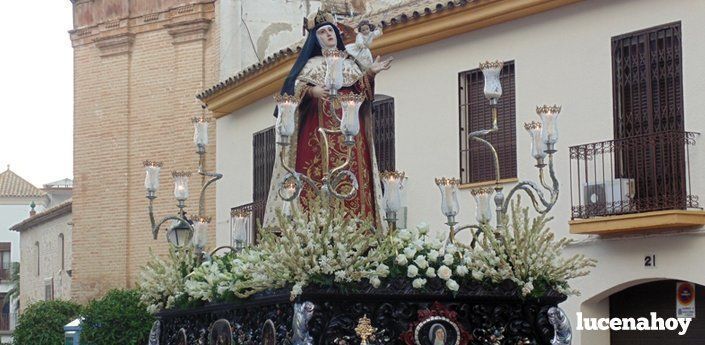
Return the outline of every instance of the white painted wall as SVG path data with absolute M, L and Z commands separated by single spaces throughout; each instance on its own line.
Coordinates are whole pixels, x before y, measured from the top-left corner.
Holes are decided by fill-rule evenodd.
M 516 88 L 518 171 L 519 179 L 536 179 L 536 171 L 528 151 L 529 139 L 522 126 L 523 122 L 536 120 L 535 105 L 547 103 L 564 105 L 560 120 L 561 135 L 556 162 L 562 193 L 552 214 L 555 218 L 551 225 L 558 237 L 570 236 L 583 241 L 587 236 L 570 235 L 568 225 L 570 214 L 568 146 L 612 139 L 612 84 L 610 39 L 614 36 L 675 21 L 682 21 L 684 94 L 686 130 L 701 132 L 705 126 L 705 96 L 705 66 L 701 62 L 705 49 L 702 20 L 705 16 L 705 1 L 687 0 L 665 3 L 658 0 L 591 0 L 397 53 L 392 69 L 378 76 L 376 92 L 395 97 L 397 167 L 407 173 L 414 187 L 408 191 L 410 225 L 424 220 L 440 230 L 444 221 L 440 211 L 440 199 L 433 181 L 434 176 L 458 176 L 458 121 L 457 76 L 459 72 L 477 68 L 478 62 L 490 59 L 514 60 L 516 68 Z M 568 254 L 583 253 L 601 261 L 592 276 L 574 281 L 574 285 L 583 292 L 582 296 L 569 299 L 563 306 L 572 318 L 586 300 L 585 310 L 597 315 L 606 313 L 605 297 L 636 282 L 662 278 L 683 279 L 705 285 L 705 267 L 699 254 L 705 243 L 702 233 L 676 234 L 608 240 L 595 239 L 570 248 Z M 272 124 L 273 103 L 269 97 L 218 120 L 218 170 L 226 174 L 217 190 L 218 224 L 218 243 L 226 243 L 229 208 L 251 201 L 252 162 L 251 151 L 252 133 Z M 703 137 L 690 150 L 693 193 L 705 198 Z M 462 191 L 460 223 L 474 222 L 474 205 L 468 191 Z M 579 333 L 574 344 L 606 344 L 604 334 L 586 334 L 582 342 Z M 655 269 L 643 269 L 643 255 L 657 254 L 659 267 Z

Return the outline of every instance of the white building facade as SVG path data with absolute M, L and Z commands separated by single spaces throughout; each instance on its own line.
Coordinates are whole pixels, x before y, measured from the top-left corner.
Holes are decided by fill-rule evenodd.
M 575 326 L 577 311 L 588 317 L 628 316 L 655 310 L 664 317 L 676 316 L 676 282 L 692 282 L 700 292 L 705 284 L 705 272 L 700 253 L 705 244 L 704 217 L 696 198 L 705 195 L 703 138 L 685 132 L 703 132 L 705 118 L 700 113 L 705 110 L 705 66 L 700 62 L 705 55 L 705 37 L 702 33 L 705 4 L 701 1 L 664 2 L 656 0 L 630 1 L 595 0 L 584 1 L 491 1 L 434 7 L 424 15 L 414 17 L 413 12 L 424 13 L 424 9 L 408 7 L 405 17 L 393 22 L 389 16 L 372 17 L 392 24 L 373 48 L 373 53 L 394 53 L 393 67 L 376 78 L 376 93 L 393 98 L 394 142 L 394 166 L 410 177 L 407 192 L 409 225 L 424 221 L 437 230 L 445 228 L 435 177 L 465 175 L 459 223 L 474 223 L 474 205 L 469 189 L 482 184 L 482 177 L 471 176 L 476 153 L 466 153 L 462 134 L 478 115 L 489 120 L 489 113 L 473 115 L 471 104 L 478 100 L 466 97 L 472 74 L 480 61 L 499 59 L 510 67 L 512 87 L 502 84 L 511 104 L 500 108 L 500 130 L 514 126 L 515 134 L 504 149 L 513 162 L 501 164 L 509 173 L 505 179 L 505 194 L 517 180 L 538 179 L 534 160 L 529 153 L 530 139 L 522 124 L 538 120 L 534 107 L 544 104 L 561 104 L 560 133 L 555 162 L 561 192 L 550 225 L 557 237 L 570 237 L 577 241 L 566 254 L 581 253 L 600 261 L 590 276 L 571 282 L 582 293 L 561 304 Z M 290 57 L 281 56 L 206 93 L 203 98 L 217 117 L 217 170 L 226 176 L 217 185 L 217 245 L 231 244 L 231 209 L 252 203 L 256 188 L 257 136 L 274 124 L 272 93 L 247 90 L 266 78 L 279 86 Z M 597 331 L 574 332 L 574 344 L 656 344 L 654 335 Z M 696 318 L 705 316 L 704 303 L 696 300 Z M 691 330 L 693 339 L 702 339 L 700 326 Z M 243 67 L 224 68 L 220 71 L 235 71 Z

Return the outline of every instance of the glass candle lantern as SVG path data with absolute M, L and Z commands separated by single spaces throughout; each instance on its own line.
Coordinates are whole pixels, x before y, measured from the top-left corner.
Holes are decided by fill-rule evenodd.
M 325 49 L 322 53 L 326 63 L 326 71 L 324 79 L 324 84 L 330 91 L 330 95 L 336 95 L 338 90 L 343 86 L 343 63 L 347 54 L 346 52 L 335 49 Z
M 251 217 L 251 211 L 242 209 L 233 210 L 232 217 L 233 224 L 232 229 L 232 243 L 235 248 L 239 250 L 244 248 L 249 245 L 251 241 L 249 228 L 249 224 Z
M 203 116 L 199 116 L 201 117 L 196 117 L 192 118 L 192 122 L 194 125 L 194 143 L 198 146 L 204 146 L 208 145 L 208 119 Z
M 476 188 L 471 190 L 471 194 L 475 200 L 476 206 L 476 220 L 481 224 L 486 224 L 490 222 L 492 218 L 491 199 L 493 192 L 493 188 Z
M 193 232 L 190 225 L 183 221 L 173 221 L 171 227 L 167 233 L 167 241 L 175 246 L 180 247 L 191 243 L 193 236 Z
M 546 156 L 546 145 L 543 140 L 541 135 L 542 129 L 542 124 L 535 121 L 524 124 L 524 127 L 529 134 L 531 138 L 531 155 L 535 158 L 537 162 L 537 166 L 543 165 L 543 160 Z
M 278 143 L 281 145 L 289 145 L 290 137 L 294 132 L 295 128 L 295 113 L 300 101 L 293 96 L 286 94 L 282 95 L 276 95 L 274 98 L 277 104 L 278 114 L 275 125 L 275 128 L 278 135 Z
M 402 191 L 405 172 L 391 171 L 379 173 L 384 187 L 383 204 L 386 212 L 397 212 L 401 207 L 401 192 Z
M 193 221 L 193 226 L 194 230 L 193 239 L 193 244 L 197 247 L 195 248 L 204 249 L 208 242 L 208 230 L 211 219 L 206 217 L 199 217 Z
M 345 138 L 345 145 L 354 145 L 354 137 L 358 135 L 360 131 L 359 110 L 364 100 L 364 95 L 350 93 L 350 94 L 341 95 L 339 99 L 342 109 L 342 116 L 340 126 L 341 131 Z
M 189 196 L 188 184 L 191 173 L 183 171 L 173 171 L 172 176 L 174 180 L 174 197 L 179 201 L 185 201 Z
M 159 178 L 160 170 L 162 166 L 162 162 L 150 161 L 148 160 L 143 163 L 145 170 L 146 174 L 145 181 L 145 187 L 147 191 L 152 193 L 156 192 L 159 187 Z
M 485 97 L 489 100 L 492 105 L 497 104 L 497 100 L 501 97 L 502 93 L 502 88 L 500 80 L 500 74 L 503 66 L 503 62 L 499 61 L 488 62 L 480 63 L 479 69 L 480 68 L 484 76 L 484 91 Z
M 547 105 L 543 105 L 541 106 L 537 106 L 536 111 L 540 118 L 542 123 L 542 139 L 546 145 L 550 148 L 557 142 L 558 138 L 558 125 L 557 120 L 559 115 L 561 111 L 561 106 L 555 105 L 551 106 Z
M 436 178 L 435 181 L 436 185 L 438 186 L 441 193 L 441 209 L 444 215 L 449 218 L 454 217 L 458 214 L 459 210 L 459 206 L 457 194 L 458 194 L 458 188 L 460 184 L 459 180 L 455 178 L 447 178 L 444 177 L 440 178 Z

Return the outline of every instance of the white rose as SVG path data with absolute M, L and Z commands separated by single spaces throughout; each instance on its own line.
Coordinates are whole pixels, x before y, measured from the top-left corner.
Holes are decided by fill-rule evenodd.
M 426 285 L 427 280 L 423 278 L 416 278 L 418 279 L 414 279 L 412 283 L 413 288 L 419 289 Z
M 436 249 L 429 251 L 428 255 L 427 256 L 429 261 L 433 262 L 437 261 L 438 258 L 440 254 Z
M 415 258 L 414 257 L 417 251 L 415 248 L 408 247 L 404 249 L 404 255 L 409 259 Z
M 463 277 L 469 272 L 468 268 L 465 266 L 461 265 L 461 266 L 456 267 L 456 272 L 458 276 Z
M 426 234 L 429 232 L 429 224 L 422 222 L 417 225 L 416 228 L 421 235 Z
M 449 280 L 452 275 L 452 270 L 447 266 L 444 265 L 440 267 L 437 272 L 438 277 L 444 280 Z
M 381 282 L 379 278 L 377 277 L 372 277 L 370 280 L 371 285 L 375 288 L 378 288 L 381 284 Z
M 473 270 L 472 275 L 473 279 L 480 281 L 483 280 L 483 276 L 482 272 L 481 272 L 477 270 Z
M 443 263 L 446 265 L 452 265 L 454 261 L 454 258 L 452 254 L 445 254 L 443 258 Z
M 450 279 L 446 281 L 446 286 L 452 291 L 457 291 L 459 290 L 459 286 L 457 282 L 455 280 L 451 279 Z
M 525 283 L 522 289 L 522 294 L 525 296 L 530 294 L 534 289 L 532 282 Z
M 453 244 L 448 244 L 446 247 L 446 252 L 452 254 L 458 253 L 457 252 L 457 247 Z
M 424 241 L 422 239 L 418 239 L 414 241 L 414 245 L 415 245 L 417 250 L 422 250 L 424 247 Z
M 396 258 L 396 263 L 402 266 L 405 266 L 408 262 L 407 257 L 403 254 L 399 254 Z
M 412 234 L 406 229 L 401 229 L 403 230 L 399 230 L 397 236 L 404 241 L 408 241 L 412 238 Z
M 418 274 L 418 269 L 417 267 L 413 265 L 409 265 L 407 271 L 407 277 L 412 278 L 416 277 Z
M 436 277 L 436 273 L 434 268 L 432 267 L 428 267 L 428 269 L 426 271 L 426 275 L 427 277 L 432 278 Z
M 426 259 L 423 255 L 418 255 L 414 261 L 414 263 L 421 269 L 425 269 L 428 267 L 428 263 Z

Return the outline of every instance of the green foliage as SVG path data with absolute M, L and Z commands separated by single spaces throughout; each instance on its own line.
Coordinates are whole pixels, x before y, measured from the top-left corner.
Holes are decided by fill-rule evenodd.
M 55 345 L 64 343 L 64 334 L 63 327 L 71 321 L 78 317 L 81 309 L 79 305 L 70 302 L 58 301 L 41 301 L 30 305 L 19 317 L 18 324 L 13 334 L 15 345 Z
M 154 318 L 147 311 L 145 305 L 140 302 L 140 293 L 136 290 L 110 290 L 103 298 L 90 302 L 83 312 L 84 319 L 82 335 L 82 341 L 94 345 L 137 345 L 146 344 Z

